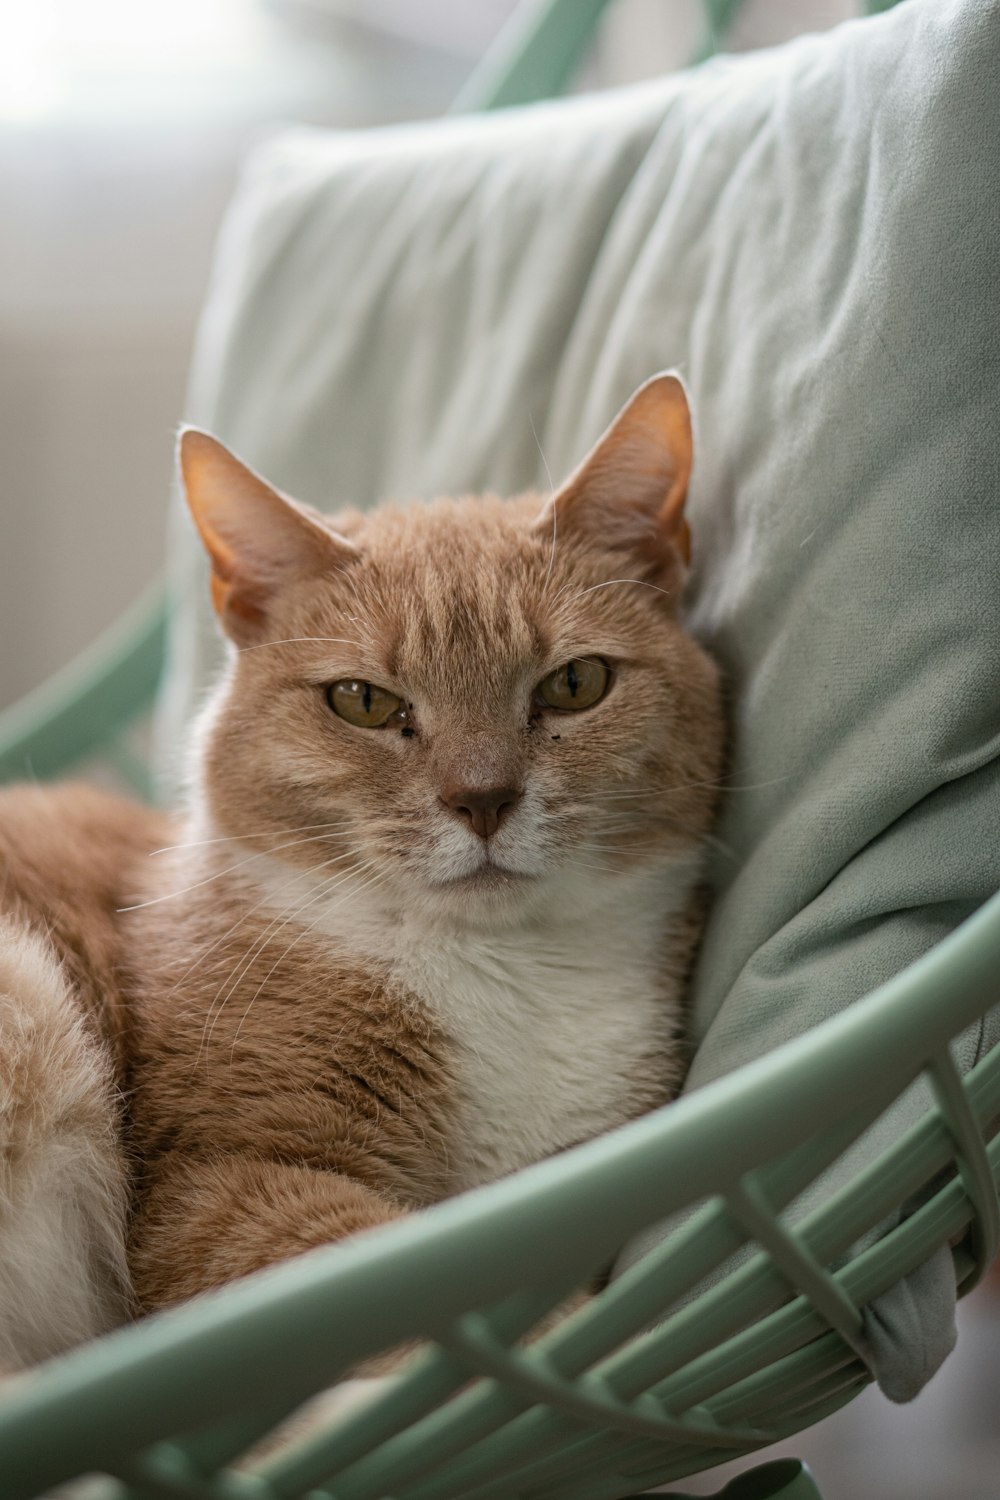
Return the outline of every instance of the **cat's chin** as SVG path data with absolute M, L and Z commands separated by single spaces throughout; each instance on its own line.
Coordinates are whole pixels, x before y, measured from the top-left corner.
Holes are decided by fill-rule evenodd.
M 467 892 L 504 893 L 537 879 L 536 875 L 507 868 L 490 863 L 482 865 L 472 872 L 451 877 L 433 883 L 432 890 L 456 893 Z
M 411 888 L 406 902 L 410 915 L 434 925 L 441 923 L 447 928 L 505 928 L 519 925 L 531 916 L 539 900 L 539 888 L 545 883 L 539 875 L 510 868 L 490 862 L 481 865 L 472 871 L 427 881 L 419 895 Z

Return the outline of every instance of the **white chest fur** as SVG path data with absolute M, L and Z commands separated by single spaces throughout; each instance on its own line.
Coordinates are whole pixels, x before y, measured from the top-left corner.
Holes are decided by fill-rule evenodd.
M 451 1168 L 456 1190 L 486 1182 L 627 1121 L 650 1103 L 655 1079 L 680 1072 L 670 1065 L 679 996 L 669 963 L 669 923 L 684 912 L 699 868 L 699 857 L 692 855 L 601 882 L 598 892 L 583 881 L 573 890 L 564 889 L 529 921 L 498 929 L 427 923 L 395 911 L 391 918 L 363 896 L 354 899 L 348 883 L 329 902 L 311 903 L 308 926 L 326 935 L 338 957 L 355 955 L 360 968 L 376 960 L 387 965 L 400 988 L 420 1001 L 447 1039 L 457 1080 L 459 1116 Z M 293 903 L 288 869 L 265 857 L 254 861 L 251 878 L 266 903 L 285 910 Z
M 400 976 L 438 1019 L 453 1043 L 461 1089 L 461 1125 L 455 1166 L 459 1186 L 468 1187 L 490 1180 L 621 1123 L 633 1115 L 649 1087 L 651 1067 L 668 1042 L 676 1014 L 666 995 L 662 970 L 662 927 L 658 944 L 648 939 L 636 948 L 636 923 L 610 929 L 580 922 L 557 930 L 416 937 L 398 960 Z

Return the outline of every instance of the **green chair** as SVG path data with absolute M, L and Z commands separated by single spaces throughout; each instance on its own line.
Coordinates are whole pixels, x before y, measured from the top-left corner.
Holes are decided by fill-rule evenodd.
M 949 1045 L 995 1003 L 1000 955 L 1000 897 L 910 968 L 840 1016 L 775 1052 L 614 1134 L 353 1244 L 330 1247 L 84 1348 L 23 1380 L 0 1403 L 0 1493 L 15 1500 L 89 1473 L 104 1500 L 176 1495 L 195 1500 L 375 1500 L 386 1495 L 408 1500 L 614 1500 L 764 1447 L 835 1411 L 869 1381 L 861 1310 L 945 1244 L 953 1245 L 957 1288 L 967 1292 L 994 1256 L 999 1238 L 1000 1052 L 990 1053 L 961 1079 Z M 164 651 L 166 602 L 159 590 L 86 659 L 0 721 L 0 772 L 51 775 L 98 751 L 110 755 L 140 793 L 149 787 L 121 738 L 155 694 Z M 512 104 L 552 93 L 564 85 L 604 6 L 594 0 L 525 7 L 459 102 L 464 107 Z M 416 1364 L 362 1412 L 244 1471 L 237 1459 L 290 1412 L 371 1353 L 413 1338 L 424 1346 Z M 930 1083 L 934 1106 L 852 1181 L 796 1217 L 795 1201 L 921 1075 Z M 637 1232 L 677 1215 L 677 1230 L 568 1319 L 526 1344 L 525 1338 L 571 1291 L 592 1281 Z M 819 1493 L 800 1465 L 787 1461 L 755 1469 L 724 1491 L 730 1500 L 807 1500 Z M 718 0 L 705 6 L 709 51 L 737 6 Z M 906 1208 L 910 1215 L 878 1238 L 873 1233 Z

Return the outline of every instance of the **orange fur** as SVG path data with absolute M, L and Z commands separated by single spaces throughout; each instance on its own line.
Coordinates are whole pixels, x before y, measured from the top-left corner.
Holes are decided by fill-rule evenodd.
M 0 797 L 1 912 L 47 941 L 63 965 L 73 999 L 123 1090 L 122 1132 L 131 1158 L 129 1256 L 139 1307 L 162 1306 L 313 1246 L 373 1226 L 638 1114 L 670 1096 L 680 1077 L 679 1002 L 697 935 L 697 859 L 714 810 L 723 740 L 717 672 L 677 618 L 689 537 L 682 510 L 690 462 L 690 424 L 679 381 L 661 376 L 643 388 L 584 464 L 553 497 L 447 499 L 325 519 L 284 499 L 203 433 L 185 435 L 181 461 L 190 502 L 214 567 L 213 589 L 221 621 L 237 648 L 198 736 L 190 812 L 172 822 L 83 788 L 19 789 Z M 598 656 L 612 671 L 606 696 L 580 713 L 548 709 L 536 685 L 567 660 Z M 340 679 L 372 682 L 400 698 L 400 712 L 382 728 L 359 728 L 332 713 L 324 689 Z

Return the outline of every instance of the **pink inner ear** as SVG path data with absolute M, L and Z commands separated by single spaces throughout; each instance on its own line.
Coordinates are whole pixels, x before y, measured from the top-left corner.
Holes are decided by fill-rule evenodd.
M 238 616 L 248 624 L 257 625 L 262 624 L 266 617 L 265 601 L 258 591 L 251 588 L 241 587 L 238 581 L 229 583 L 220 578 L 214 571 L 210 579 L 211 599 L 216 612 L 220 617 L 227 611 Z
M 615 546 L 632 546 L 647 562 L 655 560 L 661 565 L 679 557 L 686 563 L 690 560 L 690 533 L 683 514 L 692 460 L 692 439 L 689 407 L 682 382 L 672 373 L 652 377 L 632 397 L 575 472 L 549 503 L 558 507 L 559 526 L 579 526 L 595 538 Z M 551 526 L 551 512 L 548 507 L 538 524 Z
M 323 521 L 274 489 L 208 434 L 189 429 L 181 437 L 180 462 L 189 508 L 212 564 L 212 599 L 219 616 L 237 616 L 244 624 L 259 625 L 265 618 L 269 597 L 279 585 L 315 576 L 358 556 L 353 544 L 331 531 Z
M 187 500 L 203 542 L 223 579 L 254 577 L 270 579 L 284 572 L 316 573 L 347 555 L 357 555 L 353 544 L 333 533 L 319 516 L 280 493 L 209 434 L 188 429 L 181 437 L 180 460 Z

